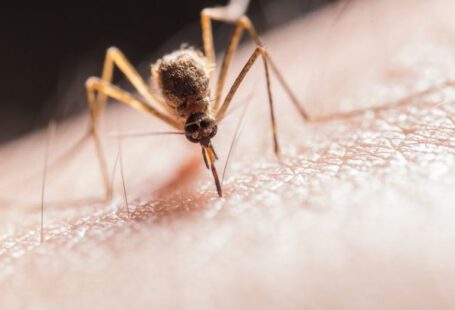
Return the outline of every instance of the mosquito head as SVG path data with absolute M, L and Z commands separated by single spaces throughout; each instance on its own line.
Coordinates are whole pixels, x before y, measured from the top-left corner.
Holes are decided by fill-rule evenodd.
M 199 143 L 204 146 L 209 146 L 211 137 L 212 138 L 217 134 L 217 125 L 214 119 L 203 113 L 197 113 L 190 115 L 185 124 L 185 135 L 188 140 L 194 143 Z

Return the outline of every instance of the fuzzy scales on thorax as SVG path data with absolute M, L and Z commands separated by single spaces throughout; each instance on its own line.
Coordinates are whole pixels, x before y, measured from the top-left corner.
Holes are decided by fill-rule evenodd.
M 166 55 L 156 62 L 152 67 L 152 73 L 155 83 L 159 88 L 166 103 L 177 116 L 187 119 L 191 114 L 198 113 L 209 113 L 210 105 L 210 92 L 209 88 L 210 68 L 208 60 L 199 50 L 192 48 L 183 48 Z

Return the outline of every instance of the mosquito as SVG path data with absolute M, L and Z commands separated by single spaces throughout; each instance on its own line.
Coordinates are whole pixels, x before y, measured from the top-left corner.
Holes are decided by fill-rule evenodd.
M 280 151 L 276 130 L 276 124 L 269 68 L 274 72 L 278 80 L 290 97 L 304 119 L 308 117 L 271 58 L 250 19 L 244 14 L 237 18 L 233 18 L 226 6 L 219 8 L 206 8 L 201 11 L 201 21 L 203 45 L 203 51 L 191 46 L 185 46 L 164 56 L 150 66 L 152 79 L 157 87 L 156 91 L 149 87 L 119 49 L 113 46 L 107 50 L 101 77 L 89 77 L 86 82 L 87 96 L 91 119 L 89 133 L 94 139 L 97 153 L 107 197 L 111 196 L 111 189 L 106 161 L 103 151 L 97 126 L 108 97 L 158 118 L 177 130 L 167 134 L 182 134 L 189 142 L 200 144 L 205 165 L 212 173 L 218 195 L 222 198 L 222 186 L 214 162 L 219 158 L 211 141 L 218 131 L 218 125 L 223 119 L 237 90 L 255 62 L 261 57 L 264 66 L 273 141 L 275 154 L 278 155 Z M 216 67 L 212 28 L 212 20 L 234 24 L 235 27 L 227 46 L 216 83 L 213 98 L 209 86 Z M 226 78 L 234 55 L 245 30 L 256 46 L 254 50 L 233 83 L 224 99 L 221 98 L 226 82 Z M 112 84 L 113 71 L 116 66 L 131 83 L 140 96 L 136 96 L 131 93 Z

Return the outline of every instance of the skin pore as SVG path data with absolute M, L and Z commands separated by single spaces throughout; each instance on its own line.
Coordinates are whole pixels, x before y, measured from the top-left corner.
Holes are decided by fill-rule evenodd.
M 103 190 L 92 141 L 88 142 L 76 155 L 49 169 L 45 200 L 45 243 L 39 244 L 41 174 L 46 133 L 38 132 L 0 148 L 0 183 L 0 308 L 120 308 L 223 308 L 374 309 L 449 309 L 454 307 L 455 202 L 455 26 L 453 1 L 389 1 L 352 1 L 335 22 L 339 10 L 328 9 L 264 35 L 264 41 L 309 114 L 319 121 L 304 124 L 276 80 L 272 80 L 277 112 L 278 131 L 283 153 L 279 161 L 273 154 L 263 67 L 258 63 L 236 96 L 237 106 L 249 101 L 242 132 L 231 159 L 224 184 L 224 198 L 218 197 L 209 172 L 204 169 L 199 146 L 188 143 L 183 136 L 129 138 L 122 141 L 122 158 L 130 211 L 127 215 L 118 168 L 114 182 L 114 197 L 111 203 L 96 203 Z M 137 131 L 165 131 L 170 129 L 158 121 L 124 106 L 111 105 L 104 118 L 103 141 L 111 169 L 118 151 L 118 140 L 111 134 Z M 49 149 L 50 163 L 77 141 L 87 127 L 88 114 L 60 125 Z M 221 172 L 241 111 L 241 107 L 221 123 L 213 143 L 220 157 L 218 167 Z M 230 75 L 231 82 L 254 48 L 247 43 L 238 53 Z M 329 118 L 338 113 L 348 113 L 342 117 Z M 367 109 L 360 114 L 348 111 Z

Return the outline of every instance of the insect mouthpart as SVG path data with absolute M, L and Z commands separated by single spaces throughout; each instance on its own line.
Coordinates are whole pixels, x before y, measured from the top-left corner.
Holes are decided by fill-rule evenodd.
M 217 134 L 217 125 L 214 119 L 203 113 L 197 113 L 190 115 L 185 124 L 185 135 L 187 139 L 191 142 L 195 143 L 199 143 L 204 146 L 209 146 L 211 137 L 212 138 Z

